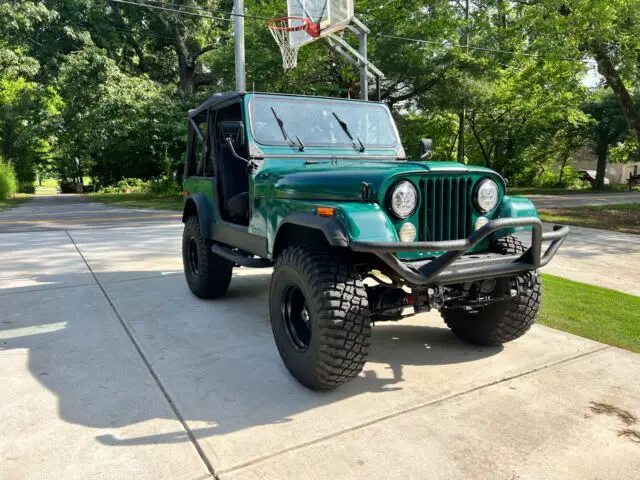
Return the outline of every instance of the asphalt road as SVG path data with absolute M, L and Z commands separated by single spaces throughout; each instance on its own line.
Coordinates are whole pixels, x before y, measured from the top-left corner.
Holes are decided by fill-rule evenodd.
M 19 207 L 0 212 L 0 233 L 13 233 L 35 231 L 71 230 L 120 226 L 132 226 L 169 223 L 179 221 L 181 215 L 176 212 L 160 211 L 141 209 L 121 208 L 110 205 L 91 202 L 86 196 L 80 195 L 34 196 L 31 201 Z M 528 196 L 538 208 L 552 208 L 593 205 L 602 205 L 626 203 L 640 203 L 640 192 L 627 193 L 585 194 L 548 196 L 534 195 Z
M 531 199 L 537 208 L 562 208 L 569 207 L 592 206 L 636 203 L 640 203 L 640 192 L 634 191 L 635 192 L 617 193 L 572 194 L 562 195 L 526 195 L 527 198 Z
M 141 209 L 120 208 L 105 204 L 90 202 L 87 196 L 81 195 L 53 195 L 49 196 L 39 195 L 21 206 L 0 212 L 0 233 L 10 233 L 40 231 L 72 230 L 94 228 L 103 228 L 117 226 L 126 226 L 145 225 L 180 221 L 180 214 L 176 212 L 160 211 Z

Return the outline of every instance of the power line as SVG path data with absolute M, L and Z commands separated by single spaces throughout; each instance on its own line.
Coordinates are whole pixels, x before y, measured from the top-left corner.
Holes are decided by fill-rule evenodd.
M 250 19 L 266 21 L 271 18 L 253 15 L 245 14 L 237 14 L 232 11 L 202 7 L 195 5 L 180 5 L 168 4 L 160 0 L 146 0 L 145 4 L 150 3 L 158 4 L 162 6 L 173 6 L 181 8 L 185 8 L 198 11 L 203 11 L 213 13 L 222 13 L 231 17 L 240 17 Z
M 183 10 L 181 9 L 195 10 L 196 12 L 223 13 L 231 17 L 240 17 L 255 20 L 267 21 L 270 18 L 244 14 L 238 14 L 218 9 L 214 9 L 192 5 L 176 5 L 156 0 L 146 0 L 146 2 L 139 2 L 123 0 L 113 0 L 114 2 L 127 4 L 172 12 L 186 15 L 213 19 L 228 22 L 229 18 L 216 17 L 211 15 L 205 15 Z M 176 7 L 180 9 L 170 8 L 167 7 Z
M 170 12 L 177 13 L 184 15 L 205 18 L 216 20 L 224 21 L 228 21 L 228 19 L 220 17 L 215 17 L 210 15 L 206 15 L 194 12 L 190 12 L 182 10 L 171 9 L 169 8 L 136 2 L 129 1 L 125 0 L 113 0 L 114 2 L 119 3 L 133 5 L 153 9 Z
M 431 44 L 439 46 L 446 46 L 464 49 L 476 50 L 490 52 L 524 56 L 538 58 L 545 58 L 546 55 L 531 53 L 515 51 L 497 49 L 485 47 L 477 47 L 469 45 L 464 45 L 446 41 L 440 41 L 426 40 L 386 34 L 371 32 L 370 35 L 389 39 L 398 40 L 420 44 Z M 574 61 L 577 59 L 566 57 L 554 57 L 553 58 L 570 61 Z
M 435 45 L 441 47 L 445 46 L 467 50 L 471 50 L 512 55 L 517 56 L 523 56 L 535 58 L 547 58 L 547 55 L 517 51 L 498 49 L 493 48 L 459 44 L 454 42 L 446 41 L 440 41 L 420 39 L 395 35 L 371 32 L 370 35 L 388 39 L 409 42 L 416 44 L 424 44 Z M 191 16 L 199 17 L 228 22 L 230 18 L 217 17 L 189 11 L 167 8 L 167 4 L 172 7 L 176 5 L 166 3 L 159 0 L 147 0 L 148 3 L 144 3 L 126 0 L 113 0 L 114 2 L 132 5 Z M 252 15 L 242 14 L 196 6 L 180 5 L 179 8 L 185 8 L 195 10 L 201 12 L 224 13 L 230 17 L 241 17 L 253 20 L 259 20 L 266 21 L 270 18 Z M 570 61 L 576 61 L 575 58 L 557 56 L 553 56 L 554 59 Z

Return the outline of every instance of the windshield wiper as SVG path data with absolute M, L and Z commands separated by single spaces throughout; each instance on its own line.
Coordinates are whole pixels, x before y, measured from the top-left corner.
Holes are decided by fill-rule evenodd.
M 365 152 L 365 147 L 362 141 L 357 135 L 353 135 L 350 130 L 347 123 L 335 112 L 331 112 L 336 119 L 345 133 L 352 142 L 355 148 L 358 148 L 356 144 L 356 138 L 360 145 L 359 150 L 361 152 Z
M 295 143 L 287 133 L 283 120 L 279 117 L 277 113 L 273 107 L 270 108 L 278 124 L 285 139 L 293 144 Z M 296 135 L 296 139 L 299 147 L 299 151 L 304 151 L 305 146 L 299 137 Z

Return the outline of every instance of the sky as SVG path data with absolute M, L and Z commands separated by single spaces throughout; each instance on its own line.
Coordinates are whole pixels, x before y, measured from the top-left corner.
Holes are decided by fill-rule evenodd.
M 582 80 L 582 83 L 589 88 L 597 88 L 604 78 L 598 73 L 596 63 L 593 59 L 586 62 L 588 68 Z

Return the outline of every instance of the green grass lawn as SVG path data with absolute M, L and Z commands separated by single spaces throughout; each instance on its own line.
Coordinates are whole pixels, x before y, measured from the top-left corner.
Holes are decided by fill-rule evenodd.
M 7 209 L 12 208 L 30 200 L 31 196 L 23 194 L 19 194 L 14 197 L 4 200 L 0 200 L 0 211 Z
M 628 204 L 601 206 L 580 207 L 549 209 L 539 209 L 540 218 L 545 222 L 556 223 L 629 233 L 640 234 L 640 204 Z
M 629 350 L 640 353 L 640 298 L 608 289 L 596 287 L 544 274 L 543 279 L 544 285 L 542 307 L 538 319 L 538 323 L 557 329 Z
M 181 194 L 163 195 L 148 193 L 135 193 L 115 194 L 93 193 L 88 196 L 94 201 L 105 203 L 114 204 L 124 207 L 140 208 L 144 208 L 162 210 L 167 210 L 182 211 L 183 207 L 183 198 Z
M 43 188 L 50 189 L 57 189 L 59 183 L 57 179 L 55 178 L 46 178 L 42 180 L 42 183 L 41 187 Z

